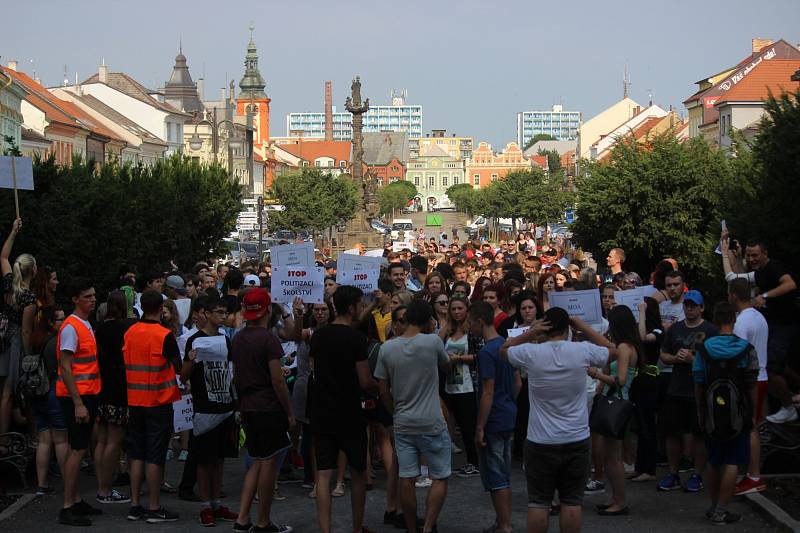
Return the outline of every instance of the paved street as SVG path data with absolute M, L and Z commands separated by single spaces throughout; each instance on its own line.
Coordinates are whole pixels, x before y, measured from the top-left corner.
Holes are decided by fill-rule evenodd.
M 657 493 L 654 484 L 629 484 L 629 503 L 633 513 L 626 517 L 599 517 L 594 512 L 594 504 L 605 501 L 603 495 L 587 497 L 584 531 L 647 532 L 699 532 L 711 529 L 702 516 L 708 504 L 707 493 L 689 494 L 681 492 Z M 482 490 L 479 479 L 463 479 L 452 477 L 450 491 L 439 522 L 442 533 L 478 533 L 494 520 L 488 497 Z M 202 530 L 197 521 L 198 505 L 179 500 L 173 495 L 167 495 L 163 500 L 166 507 L 179 513 L 182 519 L 173 524 L 153 525 L 125 520 L 128 505 L 103 505 L 105 515 L 96 518 L 94 531 L 113 531 L 117 533 Z M 56 519 L 61 500 L 60 493 L 33 502 L 11 519 L 0 524 L 0 531 L 18 532 L 65 531 L 71 529 L 58 525 Z M 317 532 L 313 501 L 306 497 L 307 491 L 298 484 L 283 484 L 280 489 L 288 499 L 273 506 L 273 519 L 292 525 L 297 532 Z M 379 474 L 375 489 L 367 494 L 366 525 L 380 532 L 400 531 L 381 524 L 385 498 L 382 478 Z M 738 499 L 731 507 L 736 512 L 743 514 L 745 520 L 724 530 L 731 532 L 763 532 L 778 531 L 752 510 L 746 502 Z M 513 522 L 517 532 L 524 531 L 526 504 L 526 494 L 523 473 L 517 464 L 514 471 Z M 226 504 L 236 511 L 243 467 L 240 461 L 226 465 L 224 490 L 227 494 Z M 334 500 L 334 532 L 350 532 L 349 491 L 345 496 Z M 183 464 L 172 460 L 168 466 L 167 480 L 177 486 Z M 93 495 L 94 479 L 83 475 L 83 496 Z M 551 531 L 558 531 L 556 519 L 551 518 Z M 418 488 L 420 507 L 426 490 Z M 455 455 L 453 464 L 460 465 L 463 456 Z M 229 525 L 222 523 L 218 528 L 228 530 Z

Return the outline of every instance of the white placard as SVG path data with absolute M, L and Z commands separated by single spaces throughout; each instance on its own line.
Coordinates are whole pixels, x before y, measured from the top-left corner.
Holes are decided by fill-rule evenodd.
M 373 269 L 380 270 L 380 267 L 384 260 L 384 257 L 374 257 L 362 256 L 354 254 L 344 253 L 337 257 L 337 270 L 354 271 L 369 270 Z
M 272 266 L 315 266 L 315 256 L 314 247 L 312 242 L 302 242 L 304 243 L 272 246 L 270 249 L 270 261 Z
M 228 362 L 228 351 L 226 339 L 225 335 L 214 335 L 216 336 L 199 337 L 194 339 L 191 346 L 193 350 L 196 350 L 196 356 L 195 360 L 199 362 L 212 361 L 221 362 L 219 361 Z
M 189 317 L 191 310 L 191 304 L 192 300 L 188 298 L 182 298 L 173 300 L 177 310 L 181 323 L 185 323 Z
M 617 305 L 622 305 L 628 307 L 632 312 L 637 323 L 639 322 L 639 315 L 638 304 L 642 302 L 644 297 L 644 287 L 636 287 L 636 288 L 620 291 L 614 291 L 614 297 Z
M 14 189 L 14 174 L 16 177 L 16 188 L 19 190 L 34 190 L 34 186 L 32 165 L 32 161 L 30 157 L 0 156 L 0 188 Z M 13 168 L 12 165 L 12 158 L 13 160 Z
M 646 297 L 651 297 L 658 292 L 658 288 L 657 290 L 653 285 L 645 285 L 641 287 L 641 288 L 643 292 L 643 296 Z
M 346 250 L 342 253 L 347 254 L 356 255 L 360 255 L 360 251 L 359 248 L 356 248 L 352 249 Z
M 392 252 L 400 252 L 404 249 L 408 249 L 412 251 L 415 249 L 414 243 L 410 241 L 394 241 L 392 244 Z
M 271 291 L 272 301 L 279 303 L 291 303 L 295 298 L 300 297 L 304 303 L 323 303 L 325 269 L 321 267 L 295 266 L 272 266 Z
M 368 257 L 375 257 L 382 258 L 384 253 L 384 249 L 377 249 L 373 250 L 370 250 L 366 252 L 365 251 L 365 256 Z
M 603 319 L 602 314 L 600 296 L 600 291 L 596 289 L 591 290 L 552 292 L 548 292 L 548 299 L 551 307 L 559 307 L 567 311 L 570 316 L 581 318 L 585 322 L 590 325 L 601 323 Z
M 348 285 L 356 287 L 360 289 L 365 293 L 370 293 L 378 289 L 378 284 L 379 270 L 375 269 L 357 270 L 359 271 L 343 270 L 337 270 L 336 282 L 340 285 Z
M 519 336 L 526 332 L 529 328 L 530 327 L 521 327 L 517 328 L 511 328 L 507 330 L 507 334 L 508 338 L 518 337 Z
M 173 402 L 173 430 L 176 434 L 182 431 L 193 429 L 193 400 L 191 394 L 186 394 L 179 400 Z

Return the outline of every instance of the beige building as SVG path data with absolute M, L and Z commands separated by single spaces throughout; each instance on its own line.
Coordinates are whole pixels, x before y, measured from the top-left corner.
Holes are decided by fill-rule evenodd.
M 590 158 L 592 146 L 596 143 L 604 136 L 632 118 L 635 114 L 635 108 L 641 108 L 638 103 L 626 96 L 621 100 L 602 112 L 583 123 L 580 127 L 577 142 L 577 153 L 579 158 Z

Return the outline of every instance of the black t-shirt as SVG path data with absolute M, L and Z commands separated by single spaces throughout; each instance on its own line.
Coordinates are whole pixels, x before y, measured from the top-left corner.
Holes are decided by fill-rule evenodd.
M 95 332 L 95 337 L 98 353 L 98 363 L 101 375 L 102 385 L 98 400 L 103 405 L 127 406 L 127 383 L 123 352 L 124 336 L 128 329 L 134 324 L 136 319 L 122 319 L 106 320 L 99 324 Z
M 314 365 L 313 411 L 312 425 L 316 431 L 327 433 L 350 432 L 364 429 L 365 421 L 361 405 L 361 391 L 356 370 L 356 362 L 367 360 L 367 349 L 368 341 L 366 335 L 352 327 L 338 324 L 330 324 L 315 331 L 310 342 L 310 352 Z
M 231 394 L 232 376 L 230 365 L 230 341 L 222 335 L 218 335 L 225 339 L 226 349 L 226 361 L 195 361 L 192 367 L 189 379 L 191 389 L 194 412 L 202 413 L 227 413 L 234 409 L 233 398 Z M 192 350 L 194 342 L 197 338 L 209 337 L 209 335 L 200 329 L 187 340 L 185 351 L 188 360 L 188 353 Z
M 685 320 L 677 322 L 671 326 L 664 336 L 662 351 L 676 356 L 680 348 L 688 348 L 696 353 L 697 347 L 707 339 L 719 334 L 718 327 L 705 320 L 697 326 L 691 328 L 687 326 Z M 675 363 L 666 395 L 687 398 L 694 398 L 694 382 L 691 362 Z
M 651 342 L 644 342 L 643 345 L 646 363 L 648 365 L 657 365 L 660 356 L 660 352 L 663 341 L 664 333 L 662 329 L 657 328 L 648 332 L 656 337 L 655 341 Z
M 796 291 L 792 291 L 788 294 L 773 298 L 768 298 L 766 307 L 761 310 L 768 322 L 782 324 L 793 322 L 796 312 L 795 305 Z M 777 287 L 780 283 L 780 278 L 787 274 L 793 277 L 791 273 L 783 264 L 778 261 L 771 259 L 767 263 L 762 269 L 755 271 L 755 281 L 761 294 Z
M 269 366 L 269 360 L 280 360 L 284 355 L 280 340 L 266 328 L 249 325 L 238 332 L 234 337 L 232 344 L 231 354 L 234 365 L 234 380 L 239 399 L 239 410 L 251 412 L 283 412 L 283 408 L 278 398 L 272 383 L 272 377 Z

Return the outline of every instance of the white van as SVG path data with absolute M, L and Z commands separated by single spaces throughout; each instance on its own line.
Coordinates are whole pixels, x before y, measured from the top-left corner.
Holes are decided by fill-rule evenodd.
M 391 235 L 392 239 L 394 240 L 398 239 L 399 232 L 403 231 L 406 238 L 410 237 L 413 230 L 413 223 L 411 219 L 402 219 L 398 218 L 392 220 Z

